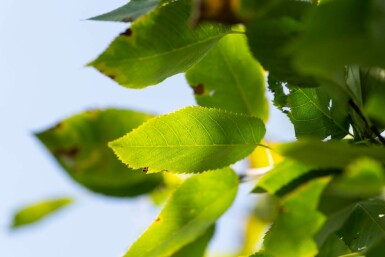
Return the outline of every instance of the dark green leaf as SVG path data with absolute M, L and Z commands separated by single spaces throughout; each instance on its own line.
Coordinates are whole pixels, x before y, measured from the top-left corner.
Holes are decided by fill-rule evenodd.
M 221 168 L 234 163 L 246 157 L 256 148 L 265 133 L 265 129 L 261 120 L 256 117 L 226 112 L 218 109 L 199 107 L 187 107 L 173 113 L 156 117 L 145 123 L 137 129 L 123 137 L 114 141 L 109 144 L 120 160 L 135 169 L 145 167 L 148 172 L 158 172 L 164 170 L 176 173 L 196 173 Z
M 131 22 L 135 20 L 149 12 L 158 6 L 160 1 L 158 0 L 130 0 L 127 4 L 110 12 L 91 18 L 89 20 L 111 21 L 122 22 Z
M 135 196 L 149 192 L 162 183 L 162 175 L 158 174 L 148 175 L 144 174 L 141 170 L 130 170 L 117 159 L 107 145 L 108 141 L 121 136 L 135 128 L 153 116 L 150 115 L 126 110 L 110 109 L 104 110 L 94 110 L 79 114 L 62 121 L 54 127 L 35 135 L 48 149 L 60 164 L 74 180 L 86 187 L 96 192 L 112 196 Z
M 259 64 L 252 56 L 248 48 L 246 38 L 244 35 L 235 34 L 226 36 L 214 47 L 210 51 L 203 59 L 186 73 L 187 80 L 194 90 L 195 97 L 199 105 L 207 107 L 215 107 L 238 113 L 243 113 L 259 117 L 260 118 L 266 120 L 268 115 L 268 106 L 267 101 L 264 95 L 265 89 L 264 72 Z
M 57 198 L 59 199 L 48 200 L 36 203 L 28 206 L 16 212 L 13 219 L 12 228 L 16 228 L 35 223 L 61 209 L 71 203 L 72 203 L 72 199 L 68 198 Z
M 308 136 L 318 137 L 323 139 L 329 136 L 333 138 L 342 138 L 349 133 L 348 130 L 349 123 L 347 121 L 346 116 L 336 118 L 330 105 L 331 100 L 323 89 L 324 88 L 297 88 L 289 86 L 289 93 L 285 94 L 283 89 L 284 85 L 276 80 L 271 76 L 269 76 L 269 88 L 274 94 L 274 104 L 289 117 L 294 126 L 297 138 Z
M 344 168 L 354 160 L 363 157 L 368 157 L 378 161 L 383 164 L 385 164 L 385 147 L 374 145 L 368 146 L 352 145 L 342 142 L 331 141 L 325 142 L 321 142 L 317 140 L 307 139 L 292 143 L 282 144 L 276 147 L 276 150 L 284 156 L 289 157 L 304 163 L 324 168 Z
M 172 195 L 159 215 L 153 223 L 131 247 L 124 256 L 127 257 L 162 257 L 171 256 L 185 246 L 203 235 L 214 223 L 231 205 L 236 195 L 238 187 L 238 176 L 229 168 L 208 172 L 190 177 Z
M 385 50 L 383 46 L 385 45 L 385 2 L 382 0 L 340 0 L 336 1 L 325 1 L 309 15 L 305 23 L 305 31 L 301 36 L 296 45 L 295 63 L 297 68 L 309 74 L 314 74 L 326 77 L 348 64 L 359 64 L 365 66 L 374 66 L 385 67 Z
M 311 8 L 311 4 L 303 1 L 277 1 L 280 3 L 273 7 L 270 5 L 267 10 L 246 24 L 246 31 L 251 51 L 264 68 L 266 70 L 279 81 L 286 82 L 302 87 L 314 87 L 318 85 L 312 78 L 301 76 L 292 66 L 292 56 L 286 49 L 290 43 L 296 38 L 301 29 L 301 22 L 302 16 L 308 12 Z
M 365 252 L 370 251 L 372 247 L 376 247 L 377 244 L 385 241 L 385 202 L 381 200 L 377 199 L 358 203 L 355 205 L 350 215 L 341 228 L 336 233 L 353 252 Z
M 193 30 L 188 24 L 191 10 L 190 1 L 186 0 L 180 0 L 163 5 L 147 15 L 135 21 L 130 28 L 115 39 L 106 51 L 90 64 L 101 72 L 110 77 L 125 87 L 134 88 L 143 88 L 147 86 L 156 84 L 171 76 L 185 71 L 202 59 L 209 50 L 220 39 L 230 31 L 230 28 L 217 24 L 204 24 L 200 25 Z

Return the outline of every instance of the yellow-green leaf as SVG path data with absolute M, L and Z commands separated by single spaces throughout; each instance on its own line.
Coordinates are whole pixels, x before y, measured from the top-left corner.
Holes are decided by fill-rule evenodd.
M 170 256 L 178 251 L 183 247 L 192 242 L 204 234 L 215 222 L 231 205 L 236 195 L 238 187 L 238 176 L 229 168 L 208 172 L 190 177 L 175 191 L 164 207 L 159 215 L 153 223 L 145 232 L 130 248 L 124 257 L 163 257 Z
M 16 228 L 35 223 L 48 216 L 61 209 L 71 203 L 72 203 L 72 199 L 68 198 L 59 198 L 57 199 L 47 200 L 36 203 L 23 208 L 16 212 L 13 219 L 12 228 Z
M 253 151 L 265 134 L 265 129 L 261 120 L 255 117 L 227 112 L 218 109 L 199 107 L 187 107 L 170 114 L 159 116 L 150 120 L 127 135 L 114 141 L 109 144 L 122 162 L 135 169 L 142 168 L 149 172 L 157 172 L 165 170 L 177 173 L 196 173 L 225 167 L 244 158 Z

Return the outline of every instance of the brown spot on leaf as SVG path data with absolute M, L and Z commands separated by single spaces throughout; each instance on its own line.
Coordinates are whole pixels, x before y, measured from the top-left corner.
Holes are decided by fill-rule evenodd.
M 54 151 L 54 155 L 62 157 L 71 158 L 71 159 L 75 158 L 75 157 L 79 152 L 79 148 L 75 146 L 67 149 L 58 149 Z
M 115 80 L 115 76 L 113 75 L 107 75 L 110 79 Z
M 132 17 L 126 17 L 122 19 L 122 22 L 133 22 L 134 21 Z
M 156 222 L 162 221 L 160 220 L 162 219 L 158 216 L 155 221 Z
M 61 122 L 57 123 L 54 127 L 54 129 L 56 129 L 57 130 L 62 128 L 63 127 L 63 123 Z
M 194 95 L 203 95 L 205 90 L 204 85 L 201 83 L 195 86 L 192 86 L 192 88 L 194 91 Z
M 148 171 L 148 167 L 144 167 L 143 169 L 142 167 L 142 171 L 145 173 L 149 172 Z
M 126 36 L 130 37 L 132 34 L 133 32 L 129 27 L 126 31 L 120 34 L 122 36 Z

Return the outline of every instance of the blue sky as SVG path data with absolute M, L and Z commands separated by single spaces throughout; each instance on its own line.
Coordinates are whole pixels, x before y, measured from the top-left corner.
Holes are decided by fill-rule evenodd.
M 57 257 L 80 256 L 107 257 L 120 256 L 129 245 L 133 242 L 155 217 L 158 211 L 147 198 L 139 198 L 134 201 L 109 198 L 90 193 L 73 182 L 69 179 L 32 135 L 33 132 L 47 128 L 61 119 L 90 108 L 117 107 L 156 113 L 165 113 L 174 111 L 184 106 L 195 104 L 191 90 L 186 84 L 182 74 L 167 80 L 160 85 L 139 91 L 126 89 L 84 65 L 101 53 L 118 33 L 125 30 L 126 24 L 89 21 L 84 19 L 109 11 L 127 2 L 123 0 L 106 1 L 96 0 L 66 1 L 38 0 L 34 1 L 12 1 L 0 0 L 0 163 L 0 257 Z M 14 210 L 28 203 L 56 196 L 75 196 L 76 203 L 69 208 L 49 218 L 38 225 L 12 232 L 8 228 Z M 292 129 L 287 126 L 287 120 L 277 112 L 273 112 L 271 126 L 270 138 L 276 140 L 292 138 Z M 224 242 L 229 242 L 233 235 L 229 233 L 242 218 L 242 214 L 234 209 L 222 219 L 221 238 Z M 215 243 L 213 247 L 220 246 L 222 250 L 233 249 L 236 243 L 223 244 Z M 239 206 L 248 205 L 240 200 Z M 247 189 L 243 189 L 242 194 L 247 195 Z M 231 230 L 223 230 L 228 225 Z

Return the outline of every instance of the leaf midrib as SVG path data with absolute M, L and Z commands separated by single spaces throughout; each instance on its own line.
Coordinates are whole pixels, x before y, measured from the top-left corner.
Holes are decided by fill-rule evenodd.
M 181 147 L 185 148 L 202 147 L 227 147 L 246 146 L 256 146 L 260 145 L 257 143 L 251 144 L 247 144 L 241 143 L 239 144 L 216 144 L 204 145 L 206 144 L 198 145 L 152 145 L 134 146 L 129 146 L 125 145 L 124 148 L 174 148 Z
M 214 203 L 206 206 L 199 214 L 195 216 L 195 218 L 186 223 L 178 230 L 170 236 L 169 236 L 167 240 L 160 244 L 154 247 L 147 252 L 142 255 L 143 257 L 146 256 L 153 256 L 148 254 L 156 253 L 156 249 L 158 249 L 158 246 L 164 245 L 170 243 L 168 242 L 172 242 L 175 238 L 179 237 L 180 234 L 189 229 L 191 225 L 193 225 L 195 220 L 200 220 L 201 216 L 205 216 L 202 214 L 206 213 L 207 209 L 217 209 L 216 206 L 217 205 L 223 201 L 214 201 Z M 233 190 L 238 187 L 238 183 L 236 185 L 228 189 L 226 193 L 222 194 L 220 198 L 216 198 L 219 199 L 225 199 L 228 194 L 233 193 Z M 186 242 L 186 246 L 187 244 L 192 241 Z M 179 249 L 183 247 L 183 246 L 179 248 Z M 201 232 L 204 233 L 204 232 L 205 231 Z
M 343 131 L 348 134 L 350 134 L 351 133 L 344 128 L 330 116 L 321 109 L 316 103 L 312 101 L 312 99 L 308 97 L 306 93 L 300 88 L 298 90 L 306 97 L 313 106 L 321 112 L 324 116 L 330 120 L 338 127 Z
M 128 58 L 124 58 L 123 63 L 135 61 L 135 62 L 139 61 L 143 61 L 156 58 L 167 55 L 172 54 L 189 49 L 208 42 L 211 41 L 213 41 L 224 36 L 228 34 L 230 32 L 225 32 L 205 39 L 194 43 L 188 44 L 184 46 L 167 51 L 151 55 L 139 57 Z

